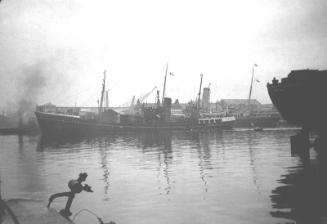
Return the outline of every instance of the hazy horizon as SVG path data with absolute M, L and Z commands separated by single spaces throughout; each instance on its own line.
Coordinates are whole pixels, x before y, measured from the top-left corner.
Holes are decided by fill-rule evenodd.
M 96 106 L 101 90 L 103 71 L 107 70 L 107 86 L 109 90 L 110 106 L 117 106 L 126 104 L 132 100 L 133 95 L 138 97 L 148 92 L 155 86 L 162 92 L 164 76 L 167 62 L 169 66 L 168 72 L 175 74 L 167 77 L 166 95 L 183 103 L 196 98 L 200 81 L 200 74 L 203 73 L 203 88 L 211 84 L 211 102 L 223 99 L 246 99 L 248 96 L 253 64 L 259 64 L 255 69 L 255 78 L 261 82 L 254 82 L 253 97 L 262 103 L 271 103 L 265 85 L 275 77 L 284 77 L 293 69 L 325 69 L 327 46 L 327 2 L 322 0 L 291 0 L 286 2 L 281 0 L 217 1 L 151 1 L 147 0 L 135 1 L 125 0 L 121 1 L 47 0 L 3 0 L 0 4 L 0 92 L 2 96 L 0 107 L 14 106 L 23 99 L 28 99 L 38 104 L 51 103 L 58 105 Z M 155 91 L 146 101 L 153 102 L 155 97 Z

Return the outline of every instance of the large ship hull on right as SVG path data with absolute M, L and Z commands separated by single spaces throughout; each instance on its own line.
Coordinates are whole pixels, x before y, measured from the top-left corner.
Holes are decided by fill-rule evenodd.
M 274 78 L 271 83 L 267 83 L 268 92 L 273 103 L 279 111 L 284 119 L 293 124 L 301 127 L 306 130 L 315 132 L 320 135 L 326 135 L 327 115 L 327 107 L 326 102 L 327 90 L 326 86 L 327 80 L 327 70 L 314 70 L 309 69 L 305 70 L 293 70 L 286 78 L 282 78 L 280 81 Z

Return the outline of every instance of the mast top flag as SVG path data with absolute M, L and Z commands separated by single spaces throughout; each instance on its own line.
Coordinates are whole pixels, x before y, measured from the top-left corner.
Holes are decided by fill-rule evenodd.
M 168 61 L 166 67 L 166 72 L 164 78 L 164 83 L 162 97 L 162 103 L 164 101 L 166 90 L 166 83 L 168 71 Z M 169 73 L 170 76 L 174 76 L 174 73 L 170 72 Z

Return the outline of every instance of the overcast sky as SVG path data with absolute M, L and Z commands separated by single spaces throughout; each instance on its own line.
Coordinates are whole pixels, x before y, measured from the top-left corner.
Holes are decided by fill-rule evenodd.
M 86 105 L 95 106 L 100 95 L 103 69 L 107 69 L 110 105 L 115 106 L 128 103 L 134 95 L 139 96 L 148 92 L 156 85 L 161 92 L 167 63 L 174 76 L 168 76 L 166 95 L 184 102 L 195 99 L 199 86 L 201 73 L 204 73 L 203 86 L 208 86 L 211 82 L 212 102 L 224 98 L 244 98 L 248 96 L 252 67 L 256 62 L 255 75 L 260 82 L 255 83 L 252 96 L 263 103 L 270 103 L 265 84 L 274 77 L 285 77 L 291 70 L 305 68 L 326 69 L 327 57 L 327 0 L 229 0 L 222 1 L 197 0 L 167 0 L 163 1 L 147 0 L 121 0 L 117 1 L 103 0 L 3 0 L 0 4 L 0 79 L 1 107 L 22 98 L 32 98 L 40 104 L 50 102 L 60 105 Z M 148 98 L 148 102 L 154 102 L 154 94 Z

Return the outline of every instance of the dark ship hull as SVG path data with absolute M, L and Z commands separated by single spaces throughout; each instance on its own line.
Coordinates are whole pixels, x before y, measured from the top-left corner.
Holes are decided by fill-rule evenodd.
M 152 123 L 136 123 L 132 124 L 112 123 L 95 120 L 85 120 L 78 116 L 63 114 L 35 112 L 42 134 L 45 135 L 58 135 L 71 136 L 82 135 L 103 134 L 107 134 L 129 132 L 149 131 L 178 130 L 212 130 L 231 129 L 235 121 L 234 117 L 221 118 L 201 119 L 201 122 L 192 123 L 192 122 L 181 121 Z
M 236 127 L 246 128 L 257 127 L 267 128 L 268 127 L 275 127 L 277 126 L 280 119 L 280 117 L 276 116 L 263 117 L 259 116 L 243 116 L 245 117 L 237 117 L 234 125 Z
M 268 92 L 273 103 L 280 113 L 283 118 L 290 123 L 301 127 L 307 130 L 316 132 L 321 135 L 326 135 L 327 116 L 327 109 L 326 102 L 327 90 L 326 86 L 327 80 L 327 70 L 320 71 L 318 70 L 297 70 L 295 71 L 291 71 L 287 78 L 283 78 L 280 82 L 275 79 L 270 83 L 267 84 Z

